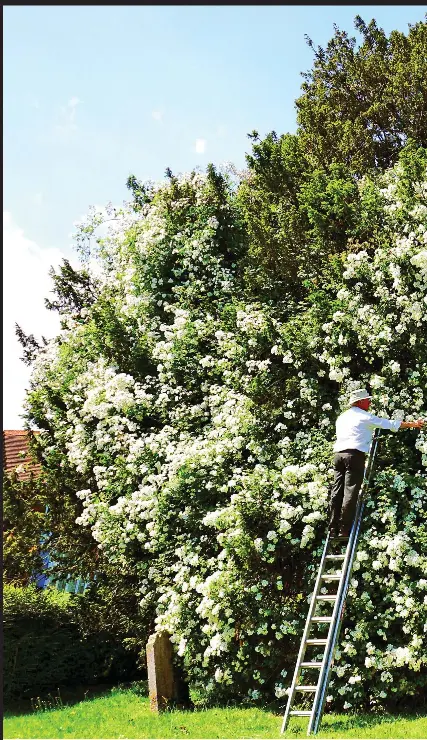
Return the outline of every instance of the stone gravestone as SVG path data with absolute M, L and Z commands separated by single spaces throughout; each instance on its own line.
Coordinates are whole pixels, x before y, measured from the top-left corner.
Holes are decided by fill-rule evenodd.
M 146 647 L 149 691 L 150 709 L 157 712 L 164 710 L 169 702 L 174 698 L 174 683 L 172 653 L 172 646 L 168 632 L 153 633 L 149 638 Z

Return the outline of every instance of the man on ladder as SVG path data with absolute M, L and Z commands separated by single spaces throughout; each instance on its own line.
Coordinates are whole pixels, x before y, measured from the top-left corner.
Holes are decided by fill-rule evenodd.
M 372 397 L 364 388 L 352 392 L 349 399 L 350 408 L 339 416 L 336 423 L 336 434 L 337 438 L 333 448 L 334 454 L 334 467 L 335 475 L 331 490 L 330 508 L 331 512 L 329 530 L 332 537 L 348 537 L 351 529 L 355 514 L 358 496 L 364 477 L 365 459 L 370 447 L 375 428 L 390 430 L 394 432 L 407 428 L 422 428 L 425 423 L 421 420 L 410 422 L 405 422 L 398 420 L 392 420 L 376 416 L 369 412 Z
M 347 592 L 358 542 L 364 507 L 364 496 L 359 494 L 363 485 L 368 485 L 378 440 L 379 429 L 397 430 L 401 428 L 422 428 L 425 421 L 406 422 L 382 418 L 369 413 L 371 397 L 365 389 L 359 389 L 351 394 L 349 401 L 351 407 L 337 418 L 337 440 L 334 446 L 335 456 L 335 477 L 331 493 L 331 506 L 330 531 L 327 535 L 301 642 L 282 726 L 283 734 L 291 716 L 305 716 L 310 717 L 307 734 L 316 734 L 319 728 L 325 702 L 327 689 L 343 617 Z M 311 709 L 292 709 L 294 700 L 301 692 L 314 695 Z M 323 645 L 323 658 L 306 658 L 306 652 L 314 648 L 318 649 Z M 326 634 L 310 637 L 311 630 L 319 628 L 323 624 L 329 628 Z M 336 593 L 326 593 L 323 587 L 328 581 L 337 582 Z M 317 608 L 330 603 L 333 608 L 332 614 L 317 613 Z M 338 572 L 330 572 L 328 568 L 338 563 L 343 564 Z M 307 672 L 313 677 L 308 683 L 305 677 Z M 335 552 L 341 544 L 345 551 Z M 368 452 L 368 463 L 365 469 L 365 457 Z M 317 680 L 312 680 L 317 672 Z

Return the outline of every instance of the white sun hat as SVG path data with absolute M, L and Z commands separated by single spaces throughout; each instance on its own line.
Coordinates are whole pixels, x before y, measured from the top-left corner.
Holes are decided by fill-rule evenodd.
M 372 397 L 368 392 L 366 389 L 358 389 L 351 392 L 349 398 L 349 405 L 351 405 L 356 402 L 365 399 L 371 399 Z

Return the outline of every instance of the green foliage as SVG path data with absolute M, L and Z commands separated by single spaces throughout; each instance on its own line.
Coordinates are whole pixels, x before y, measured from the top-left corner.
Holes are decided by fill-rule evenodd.
M 80 633 L 84 637 L 89 637 L 94 634 L 102 635 L 106 644 L 110 644 L 115 649 L 119 644 L 128 654 L 127 664 L 131 669 L 126 676 L 122 675 L 123 680 L 130 678 L 135 667 L 144 674 L 146 669 L 145 647 L 149 636 L 154 629 L 154 624 L 140 607 L 138 593 L 139 581 L 126 574 L 111 571 L 106 569 L 97 573 L 96 580 L 91 583 L 81 599 L 77 601 L 75 607 L 78 617 Z
M 3 476 L 4 524 L 4 577 L 7 583 L 27 583 L 32 573 L 42 574 L 43 570 L 41 551 L 47 551 L 55 565 L 49 568 L 49 575 L 59 579 L 85 577 L 92 578 L 96 570 L 98 552 L 87 533 L 81 532 L 75 521 L 81 510 L 80 502 L 69 495 L 82 479 L 64 463 L 61 467 L 61 475 L 55 469 L 60 463 L 60 454 L 57 449 L 51 453 L 52 469 L 45 465 L 39 474 L 21 482 L 16 474 Z M 30 447 L 35 458 L 41 460 L 40 445 L 36 437 L 30 437 Z M 52 420 L 44 420 L 52 430 Z M 56 399 L 55 394 L 50 397 Z
M 407 34 L 394 30 L 388 35 L 373 21 L 365 23 L 360 16 L 356 16 L 355 27 L 362 36 L 362 43 L 356 48 L 356 40 L 334 25 L 335 33 L 325 48 L 316 48 L 309 38 L 308 42 L 315 54 L 313 69 L 303 75 L 302 94 L 296 101 L 297 115 L 302 144 L 314 166 L 325 168 L 332 162 L 343 163 L 351 172 L 361 176 L 370 170 L 390 168 L 397 160 L 398 154 L 409 138 L 421 146 L 427 146 L 427 24 L 421 21 L 410 26 Z
M 115 634 L 107 630 L 98 620 L 90 621 L 96 611 L 86 596 L 72 595 L 52 589 L 39 590 L 35 586 L 17 587 L 6 585 L 4 589 L 3 622 L 5 643 L 4 660 L 4 673 L 5 679 L 4 692 L 6 701 L 26 697 L 33 697 L 62 685 L 69 686 L 107 681 L 128 679 L 137 675 L 136 654 L 126 650 Z
M 75 270 L 67 259 L 63 259 L 63 263 L 59 268 L 59 272 L 57 275 L 52 267 L 49 273 L 54 285 L 54 289 L 57 299 L 53 301 L 45 299 L 46 308 L 62 313 L 79 314 L 81 310 L 91 305 L 96 300 L 96 292 L 95 283 L 89 274 L 85 270 L 79 271 Z
M 324 168 L 314 168 L 305 153 L 301 136 L 288 134 L 281 137 L 270 135 L 262 141 L 253 145 L 253 153 L 247 157 L 251 172 L 240 188 L 239 197 L 250 239 L 246 271 L 247 286 L 255 296 L 263 301 L 273 299 L 275 303 L 306 299 L 312 285 L 330 285 L 332 261 L 344 253 L 351 242 L 375 241 L 375 236 L 381 224 L 382 214 L 381 198 L 373 180 L 367 179 L 362 189 L 348 168 L 344 164 L 333 163 Z M 334 278 L 340 280 L 340 269 Z
M 297 100 L 298 133 L 279 136 L 273 131 L 262 140 L 256 130 L 248 136 L 252 141 L 252 151 L 247 157 L 249 172 L 240 187 L 240 201 L 249 237 L 248 259 L 244 261 L 245 281 L 250 296 L 258 300 L 292 301 L 305 300 L 311 284 L 328 281 L 332 256 L 345 254 L 349 243 L 377 244 L 382 220 L 381 198 L 375 184 L 375 174 L 394 164 L 403 150 L 403 158 L 411 158 L 410 152 L 427 145 L 427 97 L 425 81 L 427 77 L 427 24 L 422 22 L 409 27 L 408 35 L 394 30 L 389 37 L 372 21 L 367 25 L 358 15 L 354 24 L 362 35 L 362 43 L 356 48 L 356 40 L 335 26 L 335 33 L 325 49 L 315 49 L 312 40 L 308 41 L 315 54 L 313 69 L 303 75 L 302 95 Z M 408 182 L 419 181 L 419 173 L 411 172 Z M 357 185 L 366 174 L 369 178 L 362 189 Z
M 277 300 L 284 291 L 286 296 L 294 289 L 299 295 L 298 267 L 305 259 L 304 240 L 306 223 L 299 207 L 299 193 L 301 185 L 310 176 L 307 159 L 300 145 L 299 137 L 287 134 L 279 138 L 273 131 L 261 142 L 254 138 L 253 153 L 246 157 L 251 170 L 249 176 L 241 185 L 239 191 L 239 199 L 244 214 L 250 242 L 249 254 L 245 264 L 245 282 L 257 298 L 271 296 Z
M 44 480 L 33 476 L 28 481 L 20 481 L 15 473 L 11 475 L 4 474 L 3 479 L 3 578 L 5 583 L 26 584 L 33 572 L 41 572 L 42 568 L 41 549 L 42 551 L 41 539 L 46 530 L 47 523 L 46 508 L 48 498 Z
M 134 175 L 130 175 L 127 180 L 126 184 L 127 188 L 131 191 L 134 203 L 133 203 L 135 211 L 141 210 L 145 204 L 150 203 L 152 199 L 152 193 L 149 184 L 143 183 L 137 179 Z
M 75 496 L 76 487 L 82 479 L 80 475 L 72 475 L 65 464 L 60 467 L 61 475 L 55 465 L 60 455 L 56 449 L 56 455 L 50 458 L 52 469 L 45 465 L 41 475 L 21 482 L 16 475 L 4 476 L 3 489 L 4 532 L 3 537 L 3 576 L 5 584 L 18 585 L 27 585 L 32 574 L 44 574 L 58 581 L 82 577 L 91 583 L 84 595 L 84 599 L 77 599 L 73 605 L 81 636 L 87 637 L 95 634 L 104 635 L 105 642 L 114 645 L 117 640 L 134 659 L 144 661 L 145 644 L 153 627 L 151 614 L 146 614 L 139 608 L 138 591 L 139 580 L 111 566 L 94 543 L 90 533 L 76 524 L 76 518 L 82 511 L 81 502 Z M 40 555 L 47 550 L 52 562 L 47 569 Z M 37 445 L 37 440 L 33 440 L 33 445 Z

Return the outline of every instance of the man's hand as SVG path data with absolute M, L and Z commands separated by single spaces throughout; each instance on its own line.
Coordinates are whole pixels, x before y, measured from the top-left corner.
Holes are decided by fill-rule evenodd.
M 413 428 L 422 429 L 424 426 L 425 422 L 422 418 L 412 422 L 401 422 L 400 428 Z

